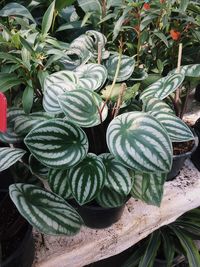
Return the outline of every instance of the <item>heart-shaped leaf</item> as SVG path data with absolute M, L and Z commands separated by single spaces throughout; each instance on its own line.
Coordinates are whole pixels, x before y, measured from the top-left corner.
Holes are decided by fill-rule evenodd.
M 69 170 L 69 174 L 68 172 L 70 182 L 71 190 L 74 197 L 79 204 L 82 205 L 89 202 L 95 198 L 96 196 L 101 190 L 104 185 L 105 181 L 106 171 L 104 165 L 101 160 L 100 158 L 93 154 L 89 153 L 85 159 L 81 162 Z
M 25 184 L 18 183 L 20 184 L 14 184 L 9 187 L 10 196 L 12 200 L 21 214 L 21 215 L 25 217 L 28 222 L 41 232 L 45 234 L 54 235 L 74 235 L 79 231 L 82 224 L 82 220 L 77 212 L 62 198 L 53 193 L 44 190 L 36 186 Z
M 65 169 L 77 164 L 79 162 L 86 156 L 88 149 L 88 141 L 86 135 L 81 128 L 74 124 L 70 122 L 66 122 L 60 119 L 53 119 L 40 123 L 39 125 L 29 132 L 29 134 L 25 137 L 24 142 L 31 152 L 41 163 L 50 168 Z
M 22 158 L 22 156 L 27 152 L 21 149 L 5 147 L 1 147 L 3 148 L 0 148 L 0 172 L 6 169 L 7 169 L 15 163 Z
M 98 203 L 101 206 L 107 208 L 113 208 L 121 206 L 126 202 L 127 198 L 125 195 L 123 195 L 116 191 L 112 189 L 107 187 L 103 187 L 103 188 L 96 198 L 95 199 Z
M 174 111 L 172 110 L 168 104 L 163 101 L 156 98 L 148 98 L 143 100 L 143 111 L 152 113 L 156 113 L 161 111 L 169 114 L 174 114 Z
M 78 89 L 71 92 L 66 93 L 59 96 L 59 100 L 60 106 L 62 110 L 68 119 L 78 125 L 84 127 L 91 127 L 99 124 L 106 119 L 108 111 L 107 105 L 106 104 L 102 112 L 101 111 L 102 106 L 103 108 L 104 103 L 99 95 L 94 92 L 89 91 L 85 89 Z
M 172 145 L 168 135 L 161 123 L 152 116 L 146 113 L 136 111 L 122 114 L 113 119 L 109 125 L 107 131 L 107 144 L 110 151 L 120 162 L 129 168 L 138 170 L 139 171 L 147 173 L 152 172 L 167 172 L 171 169 L 172 159 Z

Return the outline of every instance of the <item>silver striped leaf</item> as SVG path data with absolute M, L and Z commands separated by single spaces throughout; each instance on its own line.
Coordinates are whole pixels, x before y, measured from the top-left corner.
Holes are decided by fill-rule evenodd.
M 77 84 L 78 84 L 78 79 L 76 75 L 72 72 L 68 71 L 61 71 L 54 73 L 46 77 L 44 81 L 44 90 L 43 103 L 43 107 L 45 111 L 51 114 L 58 114 L 62 112 L 60 106 L 58 102 L 58 96 L 64 93 L 65 92 L 70 91 L 75 89 Z
M 107 208 L 113 208 L 121 206 L 126 202 L 127 198 L 125 195 L 123 195 L 116 191 L 110 188 L 104 186 L 100 193 L 99 193 L 95 199 L 100 206 Z
M 174 114 L 174 112 L 168 104 L 163 101 L 156 98 L 151 97 L 153 98 L 148 98 L 143 100 L 143 111 L 148 112 L 150 112 L 152 114 L 155 112 L 156 113 L 161 111 L 169 114 Z
M 107 131 L 107 144 L 110 151 L 120 162 L 129 168 L 146 173 L 153 172 L 167 172 L 171 169 L 172 159 L 172 145 L 169 137 L 166 131 L 162 125 L 159 121 L 149 114 L 142 112 L 132 111 L 134 112 L 130 112 L 122 114 L 113 119 L 109 125 Z
M 52 191 L 63 198 L 66 199 L 70 198 L 72 195 L 69 183 L 68 172 L 68 170 L 61 170 L 51 169 L 49 172 L 48 179 L 48 183 Z
M 144 90 L 140 97 L 141 99 L 152 98 L 152 97 L 157 98 L 161 100 L 165 98 L 176 90 L 182 83 L 185 77 L 184 75 L 179 73 L 175 73 L 162 78 L 157 81 Z
M 0 141 L 4 143 L 14 144 L 22 141 L 23 140 L 23 136 L 21 136 L 15 133 L 14 128 L 14 124 L 17 117 L 18 119 L 18 116 L 23 115 L 25 114 L 23 110 L 18 108 L 9 108 L 7 114 L 7 131 L 4 133 L 0 132 Z
M 82 65 L 76 69 L 76 72 L 75 72 L 79 79 L 79 86 L 83 88 L 87 88 L 93 91 L 100 89 L 104 84 L 107 78 L 107 72 L 106 68 L 103 65 L 91 63 L 90 64 Z
M 74 39 L 70 45 L 69 50 L 74 49 L 78 50 L 80 55 L 86 51 L 88 51 L 92 52 L 94 49 L 94 42 L 92 37 L 88 35 L 84 34 L 81 35 L 75 39 Z
M 61 119 L 53 119 L 40 123 L 38 126 L 31 130 L 24 140 L 25 144 L 33 155 L 38 160 L 44 165 L 51 168 L 62 169 L 66 169 L 75 165 L 81 161 L 86 156 L 88 149 L 88 142 L 87 137 L 83 130 L 79 127 L 70 122 L 66 122 Z
M 187 77 L 199 78 L 200 76 L 200 64 L 191 64 L 189 65 L 181 66 L 180 70 L 180 74 L 181 73 Z M 176 73 L 177 71 L 177 69 L 173 69 L 175 70 L 171 70 L 173 71 L 169 73 Z
M 105 183 L 104 187 L 106 187 L 117 192 L 118 193 L 123 196 L 127 196 L 129 193 L 131 189 L 132 185 L 132 180 L 130 175 L 129 172 L 125 166 L 112 155 L 109 153 L 106 153 L 99 155 L 106 169 L 106 176 Z
M 139 199 L 149 204 L 153 205 L 160 206 L 161 200 L 162 202 L 164 184 L 166 179 L 167 174 L 165 173 L 154 173 L 150 174 L 140 173 L 136 173 L 132 176 L 134 181 L 133 186 L 131 190 L 131 194 L 133 198 Z
M 96 49 L 97 51 L 98 47 L 99 42 L 100 43 L 102 48 L 104 48 L 106 43 L 107 43 L 107 39 L 105 35 L 100 32 L 92 30 L 88 30 L 87 32 L 86 30 L 86 35 L 92 37 L 93 42 Z
M 172 142 L 184 142 L 192 140 L 194 140 L 194 136 L 189 127 L 179 118 L 175 115 L 163 112 L 164 111 L 153 112 L 152 114 L 163 126 L 166 130 Z
M 106 119 L 108 111 L 107 105 L 106 104 L 100 116 L 100 111 L 104 104 L 104 103 L 100 96 L 94 92 L 84 89 L 75 89 L 77 90 L 63 94 L 59 96 L 59 100 L 60 106 L 66 117 L 68 119 L 74 123 L 80 126 L 85 128 L 95 126 L 99 124 Z
M 23 155 L 27 152 L 21 149 L 15 148 L 3 147 L 1 148 L 0 149 L 0 172 L 7 169 L 14 164 L 23 157 Z
M 77 233 L 80 229 L 81 225 L 83 224 L 82 220 L 77 212 L 62 198 L 53 193 L 47 191 L 36 186 L 27 184 L 18 183 L 10 186 L 9 189 L 9 193 L 12 200 L 23 217 L 33 226 L 42 233 L 50 235 L 73 235 Z
M 45 166 L 39 161 L 31 154 L 29 157 L 29 164 L 30 170 L 33 175 L 36 175 L 45 180 L 49 179 L 48 178 L 49 168 L 48 168 Z
M 17 134 L 21 135 L 25 135 L 29 132 L 36 126 L 41 122 L 46 120 L 54 118 L 51 115 L 44 112 L 36 112 L 28 115 L 27 114 L 23 115 L 20 115 L 20 116 L 16 118 L 15 123 L 14 129 Z
M 130 78 L 134 70 L 135 66 L 135 61 L 134 57 L 130 57 L 125 55 L 122 55 L 121 58 L 121 62 L 119 71 L 118 76 L 116 82 L 121 82 L 126 80 Z M 118 63 L 119 59 L 119 55 L 120 54 L 116 53 L 112 55 L 111 55 L 107 61 L 106 61 L 105 65 L 108 72 L 108 79 L 112 81 L 114 79 Z
M 105 167 L 100 158 L 94 154 L 90 153 L 89 153 L 86 158 L 82 159 L 84 160 L 72 168 L 70 169 L 68 174 L 70 183 L 71 191 L 74 197 L 79 204 L 82 205 L 89 202 L 93 200 L 101 190 L 105 183 L 106 171 Z

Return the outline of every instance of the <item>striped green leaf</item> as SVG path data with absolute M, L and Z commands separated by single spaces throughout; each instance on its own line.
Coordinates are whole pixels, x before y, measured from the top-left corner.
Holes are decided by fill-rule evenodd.
M 10 196 L 12 200 L 21 214 L 21 215 L 25 217 L 28 222 L 41 232 L 45 234 L 54 235 L 74 235 L 79 231 L 82 224 L 82 220 L 77 212 L 62 198 L 53 193 L 44 190 L 38 187 L 37 186 L 19 183 L 20 184 L 14 184 L 9 187 Z
M 59 100 L 60 106 L 62 110 L 68 119 L 78 125 L 84 127 L 91 127 L 99 124 L 106 119 L 108 111 L 106 104 L 100 116 L 100 111 L 104 104 L 104 103 L 99 95 L 94 92 L 89 91 L 85 89 L 77 89 L 71 92 L 68 92 L 59 96 Z
M 93 51 L 94 49 L 94 45 L 92 37 L 88 35 L 84 34 L 81 35 L 75 39 L 74 39 L 70 45 L 70 50 L 74 50 L 72 49 L 78 50 L 80 55 L 85 53 L 85 51 Z
M 127 198 L 127 197 L 112 189 L 105 186 L 104 186 L 100 193 L 99 193 L 95 199 L 100 206 L 107 208 L 113 208 L 121 206 L 126 202 Z
M 156 98 L 152 98 L 154 97 L 150 98 L 144 99 L 143 104 L 143 111 L 148 112 L 154 112 L 152 113 L 161 112 L 159 111 L 165 112 L 169 114 L 174 114 L 174 112 L 168 104 L 163 101 Z
M 86 35 L 92 37 L 93 42 L 96 49 L 97 51 L 98 47 L 99 42 L 100 43 L 102 48 L 104 47 L 107 42 L 107 39 L 105 35 L 100 32 L 92 30 L 88 30 L 87 32 L 86 30 Z
M 179 118 L 175 115 L 161 111 L 159 111 L 151 113 L 163 126 L 166 130 L 172 142 L 185 142 L 190 140 L 194 140 L 194 136 L 189 127 Z
M 53 192 L 65 199 L 66 199 L 70 198 L 72 194 L 71 193 L 70 184 L 69 186 L 68 170 L 59 170 L 51 169 L 49 172 L 48 178 L 48 182 L 50 187 Z
M 88 149 L 88 141 L 86 135 L 82 129 L 70 122 L 66 122 L 60 119 L 53 119 L 41 123 L 36 127 L 32 130 L 29 133 L 25 138 L 24 141 L 26 145 L 30 151 L 40 162 L 46 166 L 51 168 L 64 169 L 68 168 L 76 164 L 82 160 L 86 156 Z
M 119 82 L 124 81 L 130 78 L 134 70 L 135 66 L 135 60 L 133 57 L 125 56 L 127 55 L 122 55 L 121 60 L 119 72 L 118 76 L 116 81 Z M 119 59 L 119 54 L 116 53 L 116 54 L 111 55 L 107 61 L 106 61 L 105 65 L 108 72 L 108 79 L 112 81 L 114 79 Z
M 22 156 L 27 152 L 23 150 L 15 148 L 3 147 L 4 148 L 0 148 L 0 172 L 6 169 L 7 169 L 15 163 L 22 158 Z
M 17 86 L 21 84 L 22 82 L 18 77 L 18 76 L 13 73 L 0 73 L 0 92 L 5 92 L 11 88 L 15 86 Z
M 82 205 L 89 202 L 95 198 L 100 191 L 104 185 L 105 181 L 106 171 L 104 165 L 99 157 L 98 158 L 95 154 L 89 153 L 85 159 L 81 162 L 72 168 L 70 169 L 68 174 L 72 193 L 77 202 L 81 205 Z
M 123 196 L 127 196 L 129 193 L 131 189 L 132 185 L 132 180 L 130 175 L 129 172 L 125 166 L 112 155 L 108 153 L 104 153 L 99 156 L 102 160 L 103 164 L 105 165 L 106 171 L 106 176 L 105 183 L 104 187 L 107 187 L 119 193 Z
M 87 88 L 93 91 L 97 90 L 102 87 L 105 82 L 107 78 L 107 71 L 105 67 L 103 65 L 90 63 L 91 64 L 82 65 L 76 69 L 76 75 L 78 76 L 79 80 L 79 86 L 83 88 Z
M 23 139 L 23 137 L 15 133 L 14 128 L 14 124 L 17 117 L 25 114 L 23 110 L 18 108 L 9 108 L 7 114 L 7 126 L 8 124 L 7 131 L 5 133 L 1 133 L 0 131 L 0 141 L 5 143 L 14 144 L 22 141 Z
M 174 73 L 176 74 L 172 74 L 160 79 L 154 83 L 144 90 L 140 97 L 142 99 L 150 98 L 154 97 L 159 99 L 161 100 L 165 98 L 172 93 L 181 85 L 183 81 L 185 76 L 183 74 L 179 73 Z
M 84 48 L 85 47 L 80 47 L 80 49 L 78 45 L 76 49 L 75 45 L 73 48 L 71 48 L 65 52 L 65 57 L 60 59 L 61 64 L 64 66 L 64 69 L 69 70 L 71 71 L 76 69 L 79 66 L 83 64 L 85 64 L 93 57 L 92 53 L 88 50 L 86 49 L 85 51 Z M 83 50 L 79 50 L 82 49 L 84 49 Z
M 76 75 L 72 72 L 68 71 L 60 71 L 47 76 L 44 82 L 44 89 L 43 106 L 46 112 L 54 114 L 58 114 L 62 112 L 60 106 L 58 102 L 58 96 L 64 93 L 65 92 L 70 91 L 75 89 L 77 82 L 78 84 L 78 79 Z
M 29 115 L 20 115 L 20 116 L 16 118 L 15 123 L 14 129 L 17 134 L 21 135 L 25 135 L 29 132 L 36 126 L 41 122 L 45 121 L 46 120 L 54 118 L 50 115 L 44 112 L 34 112 L 36 113 L 32 113 Z
M 152 116 L 148 114 L 143 112 L 139 112 L 135 111 L 122 114 L 113 119 L 109 125 L 107 131 L 107 144 L 110 151 L 120 162 L 129 168 L 137 170 L 145 173 L 154 172 L 167 172 L 171 169 L 172 159 L 172 145 L 168 135 L 166 131 L 163 127 L 161 123 Z
M 149 174 L 141 173 L 137 173 L 133 174 L 133 181 L 134 179 L 133 185 L 131 190 L 131 194 L 134 198 L 139 199 L 149 204 L 159 206 L 162 200 L 164 183 L 166 179 L 166 173 L 153 173 Z
M 48 178 L 49 168 L 48 168 L 45 166 L 39 161 L 31 154 L 29 158 L 29 162 L 30 172 L 31 170 L 32 174 L 36 174 L 37 175 L 41 178 L 45 180 L 49 179 Z
M 186 76 L 187 77 L 199 78 L 200 76 L 200 64 L 191 64 L 189 65 L 181 66 L 180 71 L 180 73 Z M 171 72 L 174 73 L 178 70 L 175 69 Z

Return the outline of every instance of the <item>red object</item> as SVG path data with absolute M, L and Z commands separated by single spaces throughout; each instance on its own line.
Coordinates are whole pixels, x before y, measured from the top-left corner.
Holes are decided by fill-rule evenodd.
M 0 132 L 6 132 L 7 128 L 7 100 L 4 94 L 0 92 Z
M 146 3 L 144 3 L 143 7 L 145 10 L 149 10 L 150 8 L 150 4 Z
M 176 30 L 172 29 L 171 31 L 170 29 L 170 35 L 173 40 L 178 41 L 180 39 L 181 35 L 181 33 Z

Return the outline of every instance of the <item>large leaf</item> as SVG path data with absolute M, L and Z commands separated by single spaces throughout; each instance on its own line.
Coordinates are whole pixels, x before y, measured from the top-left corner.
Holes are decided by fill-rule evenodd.
M 101 12 L 101 6 L 99 0 L 79 0 L 77 1 L 79 5 L 83 10 L 85 13 L 90 12 L 96 12 L 100 14 L 101 14 L 102 10 Z
M 60 71 L 47 76 L 44 82 L 44 89 L 43 106 L 46 112 L 50 113 L 55 114 L 61 113 L 61 109 L 59 104 L 58 101 L 58 96 L 63 93 L 69 91 L 74 90 L 78 81 L 78 79 L 73 72 L 67 71 Z
M 183 81 L 185 76 L 183 74 L 175 73 L 176 74 L 172 74 L 160 79 L 156 82 L 152 84 L 147 88 L 145 89 L 141 95 L 141 99 L 154 97 L 162 100 L 172 93 L 181 85 Z
M 136 173 L 134 174 L 133 175 L 133 186 L 131 190 L 131 195 L 135 198 L 140 199 L 145 202 L 152 205 L 160 206 L 163 194 L 163 189 L 164 183 L 166 179 L 166 174 L 164 173 L 154 173 L 150 174 L 140 173 Z
M 19 16 L 25 18 L 27 18 L 33 22 L 36 23 L 30 12 L 25 7 L 20 4 L 13 2 L 14 3 L 10 3 L 3 7 L 0 11 L 0 16 L 4 17 L 13 16 Z
M 55 0 L 54 0 L 48 8 L 45 13 L 42 20 L 42 34 L 47 34 L 51 27 L 52 22 L 53 20 L 55 5 Z
M 0 73 L 0 92 L 5 92 L 9 89 L 15 86 L 17 86 L 21 84 L 22 83 L 20 79 L 13 73 Z
M 135 67 L 135 60 L 133 57 L 125 56 L 127 55 L 122 55 L 121 58 L 120 66 L 118 75 L 116 81 L 119 82 L 124 81 L 131 77 Z M 116 71 L 119 59 L 119 54 L 117 53 L 112 55 L 111 55 L 107 61 L 106 61 L 105 65 L 107 69 L 108 73 L 108 78 L 109 80 L 113 80 L 115 76 Z
M 121 194 L 113 189 L 112 189 L 108 187 L 104 186 L 100 193 L 99 193 L 95 199 L 100 206 L 107 208 L 113 208 L 121 206 L 126 202 L 127 198 L 127 197 L 122 194 Z
M 100 89 L 103 85 L 105 82 L 107 78 L 107 71 L 105 67 L 103 65 L 90 63 L 91 64 L 82 65 L 76 69 L 76 73 L 79 79 L 79 86 L 83 88 L 87 88 L 94 91 Z
M 46 191 L 36 186 L 25 184 L 18 183 L 20 184 L 14 184 L 9 187 L 10 196 L 12 200 L 15 204 L 21 215 L 25 217 L 28 221 L 32 225 L 41 232 L 46 234 L 53 235 L 73 235 L 77 233 L 80 229 L 82 222 L 82 220 L 77 212 L 60 197 L 55 194 Z
M 187 77 L 200 78 L 200 64 L 191 64 L 189 65 L 181 66 L 180 71 L 180 73 L 186 76 Z M 175 69 L 171 72 L 174 73 L 176 72 L 176 69 Z
M 60 119 L 53 119 L 41 123 L 31 131 L 29 133 L 25 138 L 24 141 L 27 146 L 33 155 L 43 164 L 50 168 L 65 169 L 77 164 L 79 162 L 86 156 L 88 149 L 88 141 L 86 135 L 82 129 L 70 122 L 65 122 Z
M 97 51 L 98 49 L 98 45 L 101 44 L 101 46 L 102 50 L 107 42 L 107 39 L 105 35 L 98 31 L 91 30 L 87 30 L 89 31 L 86 31 L 86 35 L 92 37 L 93 43 L 93 45 L 96 50 L 97 53 L 99 51 Z
M 194 136 L 190 129 L 181 119 L 174 115 L 169 113 L 163 112 L 162 110 L 160 111 L 150 113 L 159 121 L 160 121 L 168 133 L 169 136 L 172 142 L 184 142 L 192 140 L 194 140 Z
M 106 171 L 104 165 L 99 157 L 94 154 L 90 153 L 89 153 L 85 159 L 81 162 L 69 170 L 69 174 L 68 172 L 70 182 L 71 190 L 74 197 L 79 204 L 82 205 L 93 200 L 96 196 L 101 190 L 104 185 L 105 181 Z
M 138 171 L 146 173 L 153 172 L 167 172 L 171 169 L 172 159 L 172 145 L 168 135 L 166 131 L 160 123 L 155 118 L 148 114 L 142 112 L 138 112 L 134 111 L 136 112 L 131 112 L 122 114 L 118 116 L 112 120 L 108 127 L 107 134 L 107 144 L 110 151 L 120 162 L 129 168 L 138 170 Z
M 23 150 L 15 148 L 3 147 L 4 148 L 0 148 L 0 172 L 6 169 L 7 169 L 15 163 L 22 158 L 22 156 L 27 152 Z
M 155 98 L 151 97 L 153 98 L 148 98 L 143 100 L 143 111 L 148 112 L 152 112 L 154 113 L 162 111 L 163 112 L 170 114 L 174 114 L 174 112 L 168 104 L 163 101 L 156 98 Z
M 68 171 L 69 170 L 59 170 L 51 169 L 49 172 L 48 178 L 48 182 L 50 187 L 53 192 L 65 199 L 67 199 L 72 196 L 70 186 L 69 184 Z
M 99 95 L 86 89 L 79 89 L 63 94 L 59 96 L 59 102 L 62 110 L 68 119 L 78 125 L 84 127 L 91 127 L 95 126 L 99 124 L 106 119 L 108 111 L 107 104 L 104 108 L 102 112 L 101 111 L 101 110 L 104 105 L 104 103 Z

